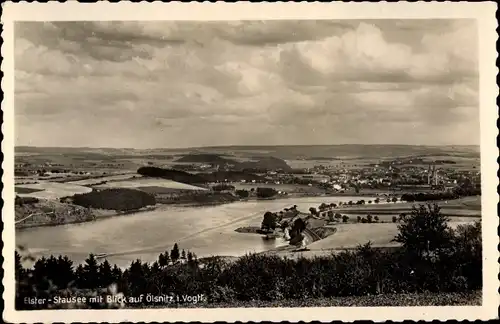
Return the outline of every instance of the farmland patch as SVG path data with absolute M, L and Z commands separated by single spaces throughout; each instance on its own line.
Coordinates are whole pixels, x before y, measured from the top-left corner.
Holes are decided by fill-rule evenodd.
M 115 181 L 100 185 L 95 187 L 99 189 L 114 188 L 129 188 L 152 187 L 160 187 L 173 189 L 194 190 L 208 190 L 204 188 L 164 179 L 148 178 L 142 178 L 134 179 L 119 181 Z
M 18 196 L 25 197 L 33 197 L 41 199 L 58 199 L 62 197 L 71 196 L 75 194 L 80 194 L 90 192 L 93 190 L 90 188 L 73 184 L 64 183 L 46 182 L 41 182 L 39 183 L 22 185 L 26 189 L 37 190 L 30 193 L 19 193 Z
M 72 184 L 84 186 L 88 186 L 102 183 L 102 182 L 126 180 L 134 178 L 138 178 L 142 177 L 142 176 L 135 173 L 130 173 L 126 174 L 121 174 L 109 176 L 100 177 L 74 181 L 69 182 L 67 183 Z

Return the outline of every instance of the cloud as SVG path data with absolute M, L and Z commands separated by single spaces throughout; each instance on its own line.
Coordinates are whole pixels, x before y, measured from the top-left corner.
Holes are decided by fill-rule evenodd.
M 479 129 L 477 30 L 473 21 L 455 20 L 404 21 L 400 20 L 352 21 L 169 22 L 31 22 L 15 23 L 15 103 L 18 144 L 87 146 L 160 147 L 235 144 L 321 144 L 351 142 L 366 143 L 453 144 L 476 144 L 480 134 L 464 137 L 462 127 Z

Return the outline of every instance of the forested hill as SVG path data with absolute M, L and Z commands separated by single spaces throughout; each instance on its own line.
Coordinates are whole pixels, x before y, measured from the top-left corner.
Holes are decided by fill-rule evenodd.
M 175 161 L 177 162 L 190 163 L 203 163 L 215 165 L 232 165 L 234 170 L 243 170 L 247 169 L 258 170 L 283 170 L 288 171 L 292 168 L 282 159 L 271 156 L 266 156 L 258 157 L 254 159 L 249 161 L 239 162 L 233 159 L 227 158 L 225 156 L 217 154 L 207 154 L 200 153 L 196 154 L 188 154 Z

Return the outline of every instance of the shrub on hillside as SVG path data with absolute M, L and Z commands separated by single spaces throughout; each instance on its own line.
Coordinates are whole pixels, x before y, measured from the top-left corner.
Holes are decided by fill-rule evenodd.
M 335 220 L 334 213 L 332 210 L 329 210 L 327 213 L 329 221 L 333 222 Z
M 226 184 L 218 184 L 214 186 L 213 185 L 212 190 L 217 192 L 226 191 L 231 191 L 235 189 L 236 188 L 232 185 Z
M 155 197 L 145 192 L 138 190 L 125 188 L 113 189 L 106 189 L 99 191 L 94 191 L 87 193 L 74 195 L 72 199 L 74 204 L 89 208 L 103 209 L 123 211 L 133 210 L 156 204 Z
M 39 199 L 34 197 L 24 197 L 16 196 L 15 199 L 15 205 L 17 205 L 21 206 L 25 204 L 34 204 L 39 202 Z
M 241 198 L 248 198 L 249 196 L 249 192 L 247 190 L 243 190 L 243 189 L 241 190 L 236 190 L 235 193 Z
M 258 187 L 256 191 L 256 194 L 258 198 L 270 198 L 276 195 L 277 193 L 277 191 L 276 190 L 272 188 L 262 187 Z

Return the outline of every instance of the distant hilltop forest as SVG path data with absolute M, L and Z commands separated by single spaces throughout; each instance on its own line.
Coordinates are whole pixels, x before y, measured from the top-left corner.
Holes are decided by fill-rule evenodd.
M 220 171 L 194 174 L 182 171 L 149 166 L 138 168 L 137 173 L 144 176 L 161 178 L 183 183 L 197 185 L 201 185 L 210 182 L 222 182 L 226 180 L 237 181 L 245 180 L 248 181 L 265 181 L 263 177 L 251 173 L 240 171 Z
M 218 154 L 206 154 L 200 153 L 198 154 L 189 154 L 182 157 L 175 162 L 190 163 L 203 163 L 222 166 L 227 165 L 232 165 L 233 170 L 278 170 L 289 171 L 292 169 L 284 160 L 271 156 L 258 157 L 256 161 L 248 161 L 240 162 L 233 159 L 224 157 Z

